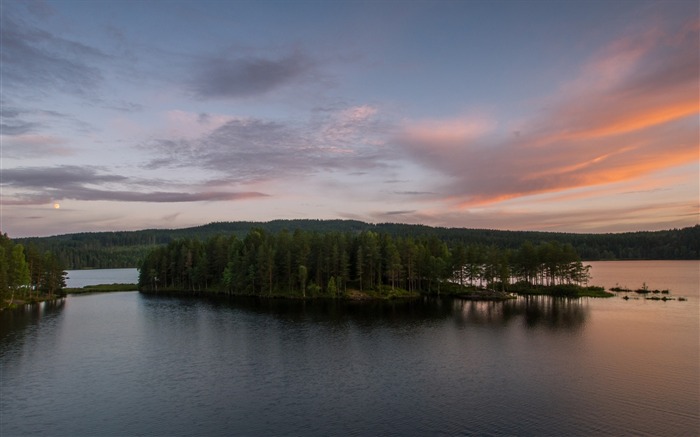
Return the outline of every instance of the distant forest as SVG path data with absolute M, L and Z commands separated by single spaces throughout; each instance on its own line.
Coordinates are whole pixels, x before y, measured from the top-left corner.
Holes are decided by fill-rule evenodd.
M 422 225 L 396 224 L 372 224 L 351 220 L 277 220 L 268 222 L 217 222 L 202 226 L 180 229 L 154 229 L 135 231 L 80 233 L 47 237 L 19 238 L 13 240 L 41 253 L 48 251 L 55 255 L 67 269 L 137 267 L 151 250 L 178 240 L 189 239 L 207 240 L 218 235 L 235 236 L 241 240 L 253 229 L 259 229 L 275 234 L 281 231 L 335 232 L 357 234 L 370 231 L 395 237 L 434 237 L 445 243 L 449 248 L 466 244 L 495 247 L 501 249 L 518 249 L 527 241 L 537 244 L 551 242 L 572 246 L 582 259 L 587 261 L 604 260 L 667 260 L 700 259 L 700 225 L 686 228 L 661 231 L 595 234 L 518 231 L 433 227 Z

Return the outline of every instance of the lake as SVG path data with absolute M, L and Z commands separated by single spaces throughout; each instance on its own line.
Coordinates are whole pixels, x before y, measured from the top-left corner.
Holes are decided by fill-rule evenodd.
M 91 285 L 108 284 L 134 284 L 138 283 L 138 270 L 134 268 L 123 268 L 119 269 L 100 269 L 78 270 L 67 270 L 66 284 L 67 288 L 80 288 Z
M 628 301 L 621 298 L 568 300 L 545 297 L 522 297 L 508 302 L 466 302 L 458 300 L 426 299 L 411 302 L 365 303 L 266 301 L 240 299 L 229 301 L 149 296 L 131 292 L 71 296 L 61 301 L 0 313 L 0 436 L 21 435 L 278 435 L 301 436 L 358 435 L 653 435 L 696 436 L 700 431 L 700 339 L 699 304 L 700 262 L 693 261 L 591 262 L 594 285 L 671 289 L 671 297 L 684 296 L 688 301 L 649 301 L 632 292 Z M 104 278 L 114 277 L 114 271 L 104 271 Z M 99 282 L 134 282 L 111 279 Z

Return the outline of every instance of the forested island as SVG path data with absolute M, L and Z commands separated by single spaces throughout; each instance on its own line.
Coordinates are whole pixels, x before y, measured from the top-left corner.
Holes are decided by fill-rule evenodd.
M 142 258 L 153 249 L 177 240 L 196 238 L 203 240 L 222 234 L 234 235 L 242 240 L 251 229 L 262 229 L 270 233 L 277 233 L 285 229 L 291 231 L 358 233 L 368 231 L 399 237 L 425 238 L 433 236 L 450 245 L 463 244 L 475 244 L 516 250 L 527 241 L 536 242 L 557 242 L 562 245 L 571 245 L 583 260 L 665 260 L 700 259 L 700 226 L 660 231 L 592 234 L 452 228 L 447 228 L 402 224 L 371 224 L 353 220 L 275 220 L 268 222 L 223 222 L 182 229 L 155 229 L 136 231 L 80 233 L 55 236 L 15 239 L 26 247 L 33 245 L 41 253 L 48 251 L 54 254 L 67 269 L 136 267 Z
M 65 285 L 66 273 L 62 264 L 52 252 L 40 252 L 36 246 L 30 244 L 26 249 L 23 245 L 14 242 L 5 234 L 1 234 L 0 239 L 0 308 L 13 307 L 22 303 L 35 302 L 62 296 Z
M 587 270 L 581 260 L 614 259 L 700 259 L 700 226 L 663 231 L 610 234 L 585 234 L 445 228 L 400 224 L 372 224 L 351 220 L 277 220 L 268 222 L 221 222 L 187 229 L 83 233 L 37 238 L 10 239 L 3 234 L 0 246 L 0 300 L 3 306 L 46 299 L 65 294 L 65 269 L 140 267 L 140 289 L 147 292 L 176 291 L 263 296 L 312 297 L 392 297 L 426 294 L 457 295 L 469 298 L 505 298 L 512 294 L 605 295 L 601 289 L 587 287 Z
M 371 231 L 353 232 L 336 232 L 282 231 L 271 233 L 261 229 L 253 229 L 242 239 L 234 235 L 218 235 L 203 241 L 197 238 L 181 239 L 150 251 L 139 266 L 139 290 L 149 293 L 186 293 L 298 298 L 349 298 L 353 299 L 415 297 L 421 295 L 448 295 L 481 299 L 500 299 L 513 297 L 511 293 L 568 296 L 608 296 L 601 287 L 586 287 L 589 277 L 588 270 L 571 244 L 561 244 L 555 241 L 536 244 L 525 241 L 517 250 L 473 243 L 449 243 L 435 236 L 397 236 Z

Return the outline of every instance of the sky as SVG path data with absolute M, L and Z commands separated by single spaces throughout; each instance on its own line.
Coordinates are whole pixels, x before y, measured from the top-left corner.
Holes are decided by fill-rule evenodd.
M 450 227 L 597 233 L 680 228 L 700 223 L 700 14 L 697 0 L 475 1 L 350 1 L 0 0 L 1 230 L 12 238 L 84 232 L 190 227 L 217 221 L 267 221 L 277 219 L 354 219 L 374 223 L 411 223 Z

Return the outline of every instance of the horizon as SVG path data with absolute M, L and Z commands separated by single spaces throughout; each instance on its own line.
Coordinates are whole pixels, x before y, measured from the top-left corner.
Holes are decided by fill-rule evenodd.
M 164 1 L 143 2 L 43 0 L 3 0 L 1 10 L 0 111 L 0 231 L 15 239 L 80 233 L 190 228 L 218 222 L 294 220 L 356 220 L 370 224 L 395 223 L 450 228 L 597 234 L 680 229 L 700 225 L 700 14 L 697 1 L 524 2 L 451 1 L 380 2 Z
M 265 221 L 222 221 L 210 222 L 203 224 L 184 227 L 172 228 L 147 228 L 128 230 L 122 230 L 118 229 L 102 231 L 98 230 L 94 231 L 79 231 L 62 234 L 55 234 L 39 236 L 21 236 L 19 237 L 7 236 L 14 239 L 52 238 L 77 234 L 90 233 L 122 233 L 135 232 L 158 231 L 176 231 L 206 227 L 211 225 L 224 224 L 231 224 L 248 223 L 265 225 L 273 222 L 298 221 L 354 221 L 373 226 L 393 225 L 410 226 L 425 226 L 430 228 L 441 229 L 479 231 L 514 232 L 548 233 L 561 234 L 586 235 L 614 235 L 630 233 L 659 232 L 679 231 L 693 227 L 700 226 L 700 224 L 693 225 L 688 227 L 662 229 L 654 231 L 632 231 L 610 232 L 576 232 L 554 231 L 544 231 L 535 229 L 529 230 L 496 229 L 488 228 L 477 228 L 457 227 L 435 226 L 419 224 L 411 224 L 396 222 L 381 222 L 373 223 L 360 221 L 353 219 L 310 219 L 276 219 Z

